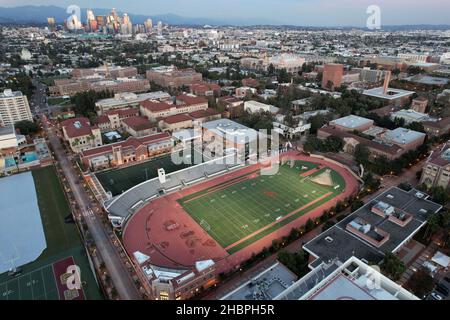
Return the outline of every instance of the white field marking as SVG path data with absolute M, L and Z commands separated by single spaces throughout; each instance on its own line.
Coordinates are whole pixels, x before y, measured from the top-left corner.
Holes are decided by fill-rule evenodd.
M 279 208 L 274 211 L 277 212 L 278 212 L 282 209 Z
M 221 198 L 225 198 L 227 196 L 225 194 L 221 196 Z

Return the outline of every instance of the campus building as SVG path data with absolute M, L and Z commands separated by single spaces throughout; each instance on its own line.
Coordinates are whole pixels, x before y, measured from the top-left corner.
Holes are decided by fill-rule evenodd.
M 125 92 L 116 94 L 113 98 L 99 100 L 96 103 L 97 114 L 100 115 L 111 110 L 127 108 L 132 107 L 139 107 L 140 103 L 149 100 L 164 101 L 168 101 L 172 98 L 168 93 L 161 91 L 147 93 L 137 94 L 130 92 Z
M 140 137 L 131 137 L 124 141 L 85 150 L 80 153 L 80 157 L 82 162 L 86 168 L 90 168 L 94 171 L 107 168 L 120 166 L 124 164 L 140 161 L 144 161 L 158 155 L 170 152 L 173 146 L 173 143 L 169 134 L 165 133 L 156 134 Z
M 344 261 L 354 256 L 366 263 L 379 264 L 387 253 L 399 253 L 402 249 L 427 222 L 430 216 L 436 214 L 441 210 L 442 206 L 429 200 L 428 195 L 415 189 L 405 191 L 396 187 L 392 187 L 376 197 L 332 227 L 305 244 L 303 249 L 310 254 L 310 268 L 314 269 L 323 263 L 330 264 L 333 260 Z
M 3 126 L 12 125 L 16 122 L 25 120 L 32 121 L 33 119 L 29 105 L 27 97 L 19 91 L 12 92 L 9 88 L 2 93 L 0 93 L 0 127 Z
M 149 81 L 155 83 L 160 86 L 165 87 L 176 87 L 187 86 L 191 85 L 195 83 L 202 82 L 202 74 L 197 72 L 193 69 L 189 69 L 179 70 L 175 67 L 160 67 L 151 69 L 146 72 L 146 76 Z
M 448 142 L 439 152 L 433 151 L 429 157 L 423 169 L 422 175 L 420 181 L 421 184 L 425 184 L 429 187 L 435 187 L 440 186 L 446 189 L 450 188 L 450 142 Z
M 337 300 L 419 300 L 416 296 L 382 274 L 376 269 L 354 256 L 343 262 L 336 260 L 329 263 L 322 263 L 300 279 L 279 262 L 276 263 L 236 289 L 222 297 L 221 300 Z
M 102 144 L 101 130 L 96 126 L 91 126 L 89 119 L 81 117 L 77 118 L 74 118 L 63 121 L 60 124 L 64 138 L 68 143 L 72 151 L 76 153 L 79 153 L 85 150 L 99 146 L 103 145 Z
M 324 67 L 323 71 L 322 86 L 323 89 L 330 89 L 332 92 L 336 88 L 341 86 L 343 77 L 344 75 L 344 65 L 340 64 L 325 64 Z M 331 85 L 331 87 L 328 86 Z

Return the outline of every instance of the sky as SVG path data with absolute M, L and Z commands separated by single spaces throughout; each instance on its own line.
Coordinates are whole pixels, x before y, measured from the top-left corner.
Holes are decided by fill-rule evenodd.
M 63 7 L 73 4 L 78 5 L 83 8 L 115 8 L 120 11 L 131 13 L 154 15 L 171 13 L 186 17 L 196 17 L 218 19 L 245 19 L 251 17 L 252 21 L 256 19 L 277 24 L 288 24 L 306 26 L 365 26 L 369 16 L 366 12 L 369 5 L 378 5 L 381 10 L 381 25 L 430 24 L 450 24 L 450 0 L 325 0 L 191 0 L 57 0 L 0 0 L 0 6 L 39 5 L 55 5 Z

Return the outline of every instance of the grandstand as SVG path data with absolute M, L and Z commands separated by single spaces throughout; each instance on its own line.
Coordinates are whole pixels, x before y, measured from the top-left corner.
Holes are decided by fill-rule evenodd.
M 166 182 L 162 184 L 158 177 L 144 182 L 132 188 L 120 195 L 105 202 L 104 205 L 109 214 L 109 218 L 113 225 L 117 227 L 121 227 L 123 223 L 129 216 L 137 211 L 150 201 L 166 194 L 200 182 L 228 172 L 243 166 L 234 160 L 236 155 L 232 154 L 225 157 L 208 161 L 204 163 L 175 172 L 166 175 Z

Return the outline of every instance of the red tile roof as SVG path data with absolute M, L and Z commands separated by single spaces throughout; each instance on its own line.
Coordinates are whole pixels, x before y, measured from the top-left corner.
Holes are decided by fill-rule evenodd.
M 92 133 L 92 129 L 97 128 L 96 126 L 91 126 L 89 121 L 87 118 L 81 117 L 77 117 L 79 118 L 74 118 L 65 120 L 61 122 L 61 127 L 63 127 L 64 128 L 66 133 L 69 138 L 74 138 L 91 135 Z M 75 124 L 79 124 L 76 127 Z
M 170 134 L 166 133 L 160 133 L 156 134 L 142 137 L 131 137 L 124 141 L 98 147 L 83 151 L 81 154 L 81 157 L 90 157 L 97 156 L 108 153 L 112 152 L 113 147 L 117 147 L 120 146 L 124 148 L 127 147 L 137 147 L 141 145 L 154 143 L 166 140 L 170 140 Z
M 124 119 L 122 121 L 126 126 L 130 127 L 136 131 L 146 130 L 154 127 L 154 126 L 147 118 L 138 116 L 136 117 L 132 117 Z
M 221 113 L 212 108 L 207 108 L 209 109 L 196 111 L 189 114 L 192 118 L 197 119 L 203 118 L 220 114 Z
M 157 112 L 170 109 L 171 108 L 175 106 L 166 103 L 160 102 L 156 102 L 148 100 L 144 101 L 139 103 L 143 108 L 147 109 L 152 112 Z
M 178 115 L 173 115 L 165 118 L 161 121 L 163 121 L 168 124 L 172 124 L 187 121 L 192 120 L 192 118 L 186 114 L 176 114 Z
M 192 105 L 208 103 L 208 101 L 206 98 L 202 97 L 196 97 L 185 95 L 180 95 L 176 97 L 176 99 L 183 102 L 187 105 Z

